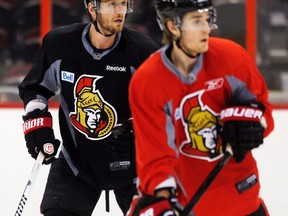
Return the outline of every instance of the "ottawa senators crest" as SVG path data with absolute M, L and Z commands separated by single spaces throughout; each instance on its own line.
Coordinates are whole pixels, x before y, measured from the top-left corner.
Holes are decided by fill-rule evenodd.
M 77 81 L 74 88 L 75 108 L 74 112 L 70 112 L 70 120 L 73 126 L 80 132 L 85 135 L 88 139 L 95 140 L 99 140 L 104 138 L 110 135 L 112 129 L 117 121 L 117 117 L 115 109 L 108 103 L 104 100 L 100 92 L 97 88 L 96 84 L 97 80 L 101 79 L 101 76 L 88 76 L 82 75 Z
M 217 114 L 211 109 L 203 102 L 201 97 L 205 91 L 203 90 L 198 92 L 188 95 L 182 100 L 180 107 L 181 117 L 182 123 L 184 126 L 187 140 L 181 144 L 180 148 L 180 152 L 185 155 L 190 157 L 212 161 L 218 159 L 221 155 L 222 151 L 222 147 L 218 143 L 219 114 Z

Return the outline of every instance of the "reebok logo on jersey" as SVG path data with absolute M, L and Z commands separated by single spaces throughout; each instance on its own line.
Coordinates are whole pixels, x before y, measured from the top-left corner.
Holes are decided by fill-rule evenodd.
M 106 68 L 107 71 L 113 71 L 126 72 L 126 67 L 122 66 L 121 67 L 117 66 L 113 66 L 107 65 Z
M 65 71 L 61 71 L 61 80 L 69 82 L 74 83 L 74 77 L 75 77 L 74 73 L 69 72 Z
M 210 80 L 206 82 L 205 83 L 206 87 L 207 86 L 206 90 L 209 91 L 220 88 L 223 86 L 224 80 L 223 78 L 217 78 L 219 79 Z
M 220 117 L 223 122 L 231 120 L 248 121 L 253 121 L 260 122 L 261 118 L 262 118 L 263 114 L 262 110 L 257 109 L 248 107 L 238 106 L 233 106 L 235 107 L 230 107 L 221 111 L 220 116 Z

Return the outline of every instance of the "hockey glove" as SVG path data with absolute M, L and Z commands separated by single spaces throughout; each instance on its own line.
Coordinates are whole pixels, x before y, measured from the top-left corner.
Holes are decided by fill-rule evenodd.
M 126 216 L 136 216 L 143 215 L 164 216 L 176 216 L 180 214 L 176 211 L 174 207 L 176 202 L 175 203 L 176 198 L 175 200 L 169 199 L 163 197 L 147 196 L 134 196 L 133 200 L 127 213 Z
M 54 133 L 52 127 L 52 117 L 50 113 L 46 110 L 37 109 L 33 111 L 26 114 L 23 118 L 24 122 L 23 125 L 23 129 L 27 148 L 32 157 L 36 159 L 37 156 L 40 151 L 44 154 L 45 157 L 44 164 L 50 164 L 55 160 L 55 156 L 60 145 L 60 141 L 57 139 L 55 139 Z
M 135 161 L 135 148 L 134 135 L 132 121 L 131 119 L 123 121 L 124 122 L 120 124 L 117 124 L 112 130 L 112 134 L 108 142 L 108 149 L 111 155 L 114 160 L 126 160 L 130 161 L 131 160 Z
M 239 106 L 232 106 L 225 109 L 221 111 L 220 118 L 223 124 L 221 134 L 224 151 L 225 151 L 227 144 L 231 145 L 233 152 L 233 156 L 236 162 L 241 162 L 245 158 L 245 154 L 251 150 L 258 147 L 263 143 L 264 136 L 264 132 L 266 125 L 263 115 L 265 108 L 263 104 L 257 102 L 253 102 Z
M 126 120 L 119 124 L 115 125 L 112 131 L 112 136 L 116 138 L 121 138 L 121 137 L 126 135 L 128 133 L 132 133 L 132 135 L 134 131 L 133 130 L 133 124 L 132 120 L 134 119 L 131 118 L 127 120 Z

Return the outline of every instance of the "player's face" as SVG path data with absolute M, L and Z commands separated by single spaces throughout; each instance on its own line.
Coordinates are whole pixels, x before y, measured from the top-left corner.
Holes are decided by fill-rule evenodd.
M 182 46 L 183 46 L 192 53 L 203 53 L 207 51 L 208 49 L 208 43 L 209 35 L 211 32 L 211 27 L 209 22 L 210 20 L 210 16 L 208 11 L 194 11 L 188 13 L 184 15 L 181 28 L 182 32 L 182 38 L 181 42 Z
M 108 34 L 115 33 L 122 31 L 125 19 L 125 17 L 127 10 L 127 0 L 102 0 L 100 4 L 100 7 L 98 15 L 98 20 L 99 27 L 103 32 Z

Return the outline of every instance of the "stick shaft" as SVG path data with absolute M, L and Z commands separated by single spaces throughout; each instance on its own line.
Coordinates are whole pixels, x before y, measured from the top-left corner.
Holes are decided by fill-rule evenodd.
M 206 191 L 211 184 L 222 169 L 227 163 L 231 157 L 232 156 L 231 151 L 226 151 L 223 156 L 213 169 L 209 174 L 205 180 L 202 184 L 198 189 L 192 198 L 188 203 L 182 212 L 181 216 L 188 216 L 196 204 L 202 196 Z
M 30 177 L 25 187 L 24 191 L 22 195 L 16 211 L 15 214 L 15 216 L 21 216 L 23 215 L 23 211 L 28 199 L 28 197 L 33 187 L 35 182 L 41 166 L 44 159 L 44 155 L 40 152 L 38 155 L 33 167 Z

